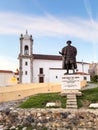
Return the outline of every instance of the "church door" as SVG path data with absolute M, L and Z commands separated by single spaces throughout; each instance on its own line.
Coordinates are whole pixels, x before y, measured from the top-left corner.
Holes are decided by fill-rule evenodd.
M 39 77 L 39 83 L 43 83 L 44 81 L 44 77 Z

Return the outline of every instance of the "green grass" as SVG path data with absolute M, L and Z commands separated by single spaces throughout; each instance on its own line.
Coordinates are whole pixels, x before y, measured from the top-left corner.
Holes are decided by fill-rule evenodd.
M 98 102 L 98 88 L 91 88 L 93 89 L 82 90 L 82 96 L 78 97 L 77 96 L 78 105 L 79 109 L 81 107 L 88 107 L 90 103 L 94 103 Z
M 31 97 L 21 104 L 19 107 L 24 108 L 45 108 L 46 107 L 46 103 L 49 102 L 50 102 L 53 101 L 51 102 L 60 101 L 61 103 L 61 107 L 64 108 L 66 107 L 66 97 L 62 97 L 61 98 L 60 93 L 49 93 L 45 94 L 39 94 Z
M 24 108 L 46 108 L 46 104 L 47 102 L 51 102 L 60 101 L 61 103 L 61 108 L 66 108 L 66 97 L 62 97 L 61 98 L 60 93 L 49 93 L 45 94 L 39 94 L 31 97 L 21 104 L 19 107 Z M 81 108 L 81 107 L 88 108 L 88 107 L 90 103 L 94 103 L 98 102 L 98 88 L 94 88 L 92 89 L 82 90 L 82 96 L 77 97 L 77 99 L 78 107 Z

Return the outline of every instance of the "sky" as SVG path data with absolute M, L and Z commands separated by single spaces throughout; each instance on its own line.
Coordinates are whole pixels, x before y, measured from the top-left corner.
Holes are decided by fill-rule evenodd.
M 33 53 L 36 54 L 40 54 L 59 55 L 59 51 L 65 46 L 66 46 L 66 42 L 67 40 L 71 40 L 72 41 L 72 45 L 76 47 L 78 52 L 77 55 L 77 61 L 81 62 L 82 61 L 89 63 L 95 62 L 96 64 L 98 61 L 98 23 L 98 0 L 1 0 L 0 3 L 0 70 L 10 70 L 15 71 L 18 67 L 19 69 L 18 57 L 20 49 L 20 36 L 21 34 L 25 34 L 27 29 L 29 35 L 33 35 L 32 36 L 34 40 L 33 49 Z

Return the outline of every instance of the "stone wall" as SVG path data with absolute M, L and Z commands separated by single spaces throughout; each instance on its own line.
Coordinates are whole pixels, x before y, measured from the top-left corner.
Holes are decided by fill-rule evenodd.
M 14 86 L 4 87 L 0 87 L 0 102 L 3 102 L 15 100 L 22 99 L 28 96 L 34 95 L 40 93 L 47 93 L 52 92 L 50 93 L 55 92 L 59 92 L 63 91 L 61 89 L 61 83 L 34 83 L 30 84 L 18 84 Z M 81 81 L 81 88 L 87 85 L 86 81 Z
M 61 90 L 61 83 L 34 83 L 30 84 L 18 84 L 14 86 L 5 87 L 1 87 L 0 90 L 0 102 L 12 101 L 13 100 L 22 99 L 28 96 L 35 95 L 33 94 L 43 93 L 56 92 L 60 92 Z
M 7 108 L 7 109 L 0 112 L 0 130 L 8 130 L 6 129 L 15 130 L 19 130 L 17 129 L 21 128 L 21 130 L 31 130 L 29 129 L 36 130 L 98 130 L 98 111 L 96 110 L 76 110 L 58 109 L 22 109 L 16 108 L 18 109 L 12 109 L 12 110 Z

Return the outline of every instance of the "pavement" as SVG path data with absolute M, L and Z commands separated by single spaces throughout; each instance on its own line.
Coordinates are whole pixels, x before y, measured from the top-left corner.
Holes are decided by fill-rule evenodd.
M 94 83 L 88 83 L 86 87 L 82 88 L 82 90 L 95 88 L 98 87 L 98 84 Z

